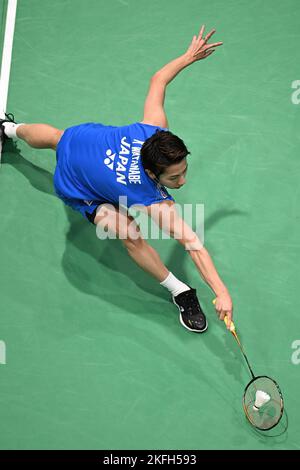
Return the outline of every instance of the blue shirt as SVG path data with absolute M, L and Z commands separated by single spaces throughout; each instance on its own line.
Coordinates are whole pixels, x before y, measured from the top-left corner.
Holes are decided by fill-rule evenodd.
M 81 200 L 89 205 L 95 201 L 103 201 L 118 204 L 120 196 L 127 196 L 127 207 L 137 204 L 149 205 L 166 200 L 174 200 L 165 187 L 154 181 L 148 176 L 143 167 L 140 154 L 142 146 L 145 140 L 155 133 L 157 129 L 162 130 L 168 129 L 137 122 L 126 126 L 112 126 L 99 123 L 87 123 L 71 127 L 65 130 L 57 146 L 57 164 L 54 175 L 54 186 L 58 195 L 67 198 Z

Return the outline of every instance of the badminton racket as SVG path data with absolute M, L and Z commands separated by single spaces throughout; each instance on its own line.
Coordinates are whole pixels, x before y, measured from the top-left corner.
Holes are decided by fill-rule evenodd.
M 235 325 L 233 321 L 231 321 L 229 330 L 237 342 L 245 360 L 252 378 L 245 388 L 243 396 L 243 408 L 248 421 L 256 428 L 263 431 L 269 430 L 275 427 L 279 422 L 283 414 L 284 406 L 282 393 L 276 381 L 268 376 L 255 376 L 247 356 L 236 331 Z M 225 314 L 224 321 L 227 327 L 228 320 L 227 316 Z M 216 299 L 214 299 L 212 304 L 216 304 Z

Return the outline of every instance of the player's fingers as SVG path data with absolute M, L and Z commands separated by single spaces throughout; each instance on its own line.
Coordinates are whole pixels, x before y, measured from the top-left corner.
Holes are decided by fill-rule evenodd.
M 213 303 L 215 307 L 216 313 L 220 320 L 221 320 L 225 317 L 221 318 L 222 310 L 222 309 L 219 305 L 219 303 L 216 298 L 215 300 L 214 298 Z
M 223 42 L 218 42 L 216 43 L 208 44 L 205 46 L 204 47 L 205 50 L 209 50 L 214 47 L 217 47 L 223 44 Z
M 205 58 L 212 54 L 215 50 L 214 49 L 207 52 L 205 52 L 204 56 Z
M 194 35 L 191 43 L 191 47 L 193 47 L 195 44 L 197 39 L 196 35 Z
M 224 320 L 224 318 L 226 314 L 227 313 L 222 310 L 220 313 L 219 318 L 220 320 Z
M 205 38 L 206 43 L 210 38 L 216 31 L 214 28 L 213 30 L 208 33 Z
M 202 26 L 199 32 L 198 39 L 201 39 L 204 32 L 205 26 L 206 25 L 202 25 Z

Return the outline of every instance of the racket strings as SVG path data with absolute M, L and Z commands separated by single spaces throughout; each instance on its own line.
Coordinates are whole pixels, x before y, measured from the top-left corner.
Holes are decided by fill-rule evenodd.
M 261 430 L 268 430 L 277 425 L 281 418 L 283 413 L 283 400 L 281 392 L 276 382 L 268 377 L 264 376 L 262 377 L 258 377 L 252 380 L 246 387 L 243 400 L 243 405 L 246 416 L 253 426 Z

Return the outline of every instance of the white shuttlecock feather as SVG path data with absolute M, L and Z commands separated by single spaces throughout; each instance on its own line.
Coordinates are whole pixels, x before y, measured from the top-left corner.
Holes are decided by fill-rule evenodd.
M 269 396 L 266 392 L 259 390 L 257 390 L 255 398 L 255 402 L 252 409 L 257 411 L 265 404 L 271 399 L 270 394 Z

